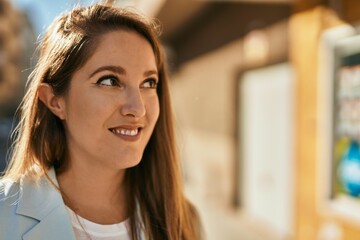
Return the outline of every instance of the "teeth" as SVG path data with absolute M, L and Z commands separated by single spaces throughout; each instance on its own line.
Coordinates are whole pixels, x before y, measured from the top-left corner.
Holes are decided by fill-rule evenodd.
M 113 133 L 118 134 L 130 136 L 136 136 L 138 133 L 138 129 L 133 130 L 123 129 L 113 129 L 112 131 Z

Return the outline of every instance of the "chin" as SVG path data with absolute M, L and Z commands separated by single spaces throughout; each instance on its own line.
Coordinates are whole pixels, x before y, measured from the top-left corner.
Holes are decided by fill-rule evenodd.
M 131 168 L 136 166 L 141 162 L 142 158 L 142 156 L 140 157 L 135 157 L 128 159 L 121 159 L 121 161 L 116 162 L 117 169 L 124 169 Z

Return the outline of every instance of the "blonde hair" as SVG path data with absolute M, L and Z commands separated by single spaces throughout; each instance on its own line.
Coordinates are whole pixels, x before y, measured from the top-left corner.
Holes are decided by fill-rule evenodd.
M 61 95 L 66 94 L 73 73 L 83 65 L 93 53 L 100 36 L 110 31 L 121 30 L 137 32 L 151 44 L 156 58 L 159 75 L 158 93 L 160 108 L 160 115 L 151 138 L 146 147 L 140 164 L 126 171 L 125 182 L 130 190 L 129 202 L 133 205 L 129 206 L 131 229 L 133 239 L 138 239 L 138 230 L 139 216 L 136 215 L 135 204 L 138 201 L 147 239 L 191 240 L 199 238 L 198 218 L 194 209 L 184 196 L 176 148 L 172 115 L 168 85 L 167 71 L 161 46 L 158 39 L 159 29 L 158 24 L 131 10 L 97 4 L 87 7 L 77 8 L 68 13 L 57 18 L 48 30 L 40 46 L 40 55 L 38 63 L 29 79 L 28 89 L 21 106 L 21 120 L 16 131 L 13 151 L 5 177 L 17 180 L 24 175 L 29 175 L 35 179 L 46 174 L 53 165 L 58 173 L 67 168 L 67 147 L 65 134 L 62 122 L 39 100 L 37 93 L 38 86 L 42 83 L 47 83 L 53 88 L 54 94 Z

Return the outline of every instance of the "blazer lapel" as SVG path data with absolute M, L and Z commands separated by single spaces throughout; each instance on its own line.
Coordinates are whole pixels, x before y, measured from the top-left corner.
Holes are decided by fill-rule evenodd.
M 70 222 L 67 220 L 68 216 L 64 215 L 64 210 L 59 206 L 43 219 L 33 228 L 23 236 L 23 240 L 38 240 L 42 239 L 61 240 L 75 240 L 75 239 Z
M 24 179 L 21 183 L 20 198 L 16 212 L 17 214 L 37 220 L 38 222 L 33 228 L 23 235 L 23 240 L 36 240 L 43 239 L 62 240 L 64 239 L 75 240 L 70 220 L 65 208 L 60 192 L 48 181 L 46 177 L 42 177 L 42 179 L 37 183 Z M 48 171 L 48 175 L 53 183 L 58 186 L 54 169 L 52 168 Z

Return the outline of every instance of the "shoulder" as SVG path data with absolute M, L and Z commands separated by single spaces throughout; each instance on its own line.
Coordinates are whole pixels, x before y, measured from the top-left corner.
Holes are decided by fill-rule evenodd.
M 31 229 L 42 219 L 46 216 L 55 208 L 52 202 L 53 198 L 51 198 L 52 193 L 49 189 L 48 184 L 45 184 L 45 180 L 37 182 L 32 181 L 29 177 L 24 176 L 17 181 L 5 178 L 0 180 L 0 239 L 3 240 L 22 239 L 23 234 L 27 233 Z M 11 232 L 7 230 L 11 228 Z
M 18 237 L 18 233 L 6 231 L 6 229 L 10 229 L 14 228 L 14 226 L 18 221 L 16 215 L 17 206 L 20 199 L 20 187 L 18 183 L 7 179 L 1 179 L 0 182 L 0 239 L 14 239 Z
M 11 201 L 14 201 L 12 205 L 17 201 L 19 197 L 20 187 L 19 183 L 9 179 L 1 179 L 0 182 L 0 210 L 2 206 L 7 203 L 11 203 Z
M 19 201 L 20 195 L 20 186 L 18 183 L 8 179 L 1 179 L 0 182 L 0 211 L 1 215 L 0 220 L 0 226 L 2 222 L 2 220 L 10 215 L 15 213 L 16 207 Z

